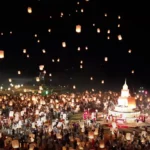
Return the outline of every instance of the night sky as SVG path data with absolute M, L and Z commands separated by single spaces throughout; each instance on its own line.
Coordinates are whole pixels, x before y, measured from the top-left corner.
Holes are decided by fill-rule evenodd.
M 127 78 L 128 84 L 135 88 L 141 85 L 150 88 L 150 73 L 149 68 L 150 64 L 149 47 L 149 36 L 150 32 L 149 30 L 150 22 L 149 24 L 150 14 L 145 8 L 142 12 L 138 7 L 126 6 L 118 3 L 114 8 L 111 4 L 107 5 L 100 2 L 100 0 L 79 0 L 80 4 L 77 4 L 78 1 L 74 0 L 61 0 L 57 1 L 43 0 L 38 1 L 28 0 L 21 0 L 17 2 L 11 1 L 5 4 L 0 1 L 0 17 L 1 21 L 0 26 L 0 49 L 5 51 L 5 58 L 0 61 L 0 74 L 3 81 L 7 80 L 12 77 L 17 78 L 35 78 L 39 73 L 39 65 L 45 65 L 46 74 L 53 73 L 53 78 L 57 78 L 53 81 L 59 80 L 55 83 L 59 84 L 59 82 L 65 85 L 78 85 L 87 87 L 89 86 L 94 88 L 104 86 L 108 89 L 119 85 L 119 90 L 124 82 L 124 79 Z M 81 33 L 76 33 L 75 29 L 78 24 L 82 26 L 82 30 Z M 27 10 L 28 6 L 32 8 L 32 12 L 30 15 Z M 83 69 L 80 69 L 80 61 L 83 60 Z M 119 33 L 123 38 L 120 42 L 118 38 Z M 66 42 L 66 47 L 62 48 L 62 42 Z M 22 72 L 21 77 L 17 73 L 18 69 Z M 23 54 L 23 49 L 27 49 L 27 54 Z M 42 49 L 46 49 L 46 54 L 42 53 Z M 104 62 L 104 57 L 108 57 L 108 61 Z M 132 53 L 128 53 L 128 49 L 132 49 Z M 100 28 L 100 33 L 97 33 L 97 28 Z M 101 80 L 105 81 L 104 85 L 101 84 Z M 90 77 L 93 77 L 94 81 L 90 81 Z M 106 36 L 111 36 L 109 41 Z M 26 58 L 28 53 L 31 58 Z M 64 17 L 60 17 L 62 11 Z M 107 34 L 107 30 L 110 30 L 110 34 Z M 51 59 L 55 59 L 55 63 L 53 63 Z M 81 9 L 85 9 L 82 14 Z M 107 17 L 105 17 L 104 13 L 107 13 Z M 122 19 L 117 19 L 119 15 Z M 49 34 L 48 29 L 52 29 Z M 76 49 L 80 47 L 80 52 Z M 134 75 L 130 72 L 134 70 Z M 84 49 L 87 45 L 88 50 Z M 59 64 L 56 60 L 60 59 Z M 117 27 L 119 23 L 121 27 Z M 11 30 L 13 34 L 9 34 Z M 37 33 L 37 37 L 33 36 Z M 40 39 L 40 43 L 36 42 Z

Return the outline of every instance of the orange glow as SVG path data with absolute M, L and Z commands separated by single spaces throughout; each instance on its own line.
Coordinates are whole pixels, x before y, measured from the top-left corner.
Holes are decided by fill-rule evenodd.
M 133 109 L 136 108 L 136 102 L 134 97 L 129 97 L 128 100 L 128 107 Z

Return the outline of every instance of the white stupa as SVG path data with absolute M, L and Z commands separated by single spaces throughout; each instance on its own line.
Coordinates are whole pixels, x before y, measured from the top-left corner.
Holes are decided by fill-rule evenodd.
M 113 110 L 109 110 L 109 115 L 116 116 L 119 120 L 119 118 L 121 119 L 125 119 L 126 121 L 126 122 L 130 123 L 128 122 L 133 122 L 137 119 L 135 118 L 138 118 L 140 114 L 140 111 L 135 110 L 136 106 L 136 102 L 134 97 L 131 97 L 129 91 L 128 86 L 126 82 L 126 79 L 125 82 L 123 86 L 123 89 L 121 91 L 121 95 L 118 99 L 118 103 Z

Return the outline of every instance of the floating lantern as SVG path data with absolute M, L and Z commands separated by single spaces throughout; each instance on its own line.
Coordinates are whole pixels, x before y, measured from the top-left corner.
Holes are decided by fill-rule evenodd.
M 18 75 L 22 74 L 21 73 L 21 71 L 18 71 Z
M 62 47 L 66 47 L 66 42 L 62 42 Z
M 44 65 L 40 65 L 39 67 L 40 68 L 38 69 L 42 71 L 44 69 Z
M 105 13 L 104 16 L 107 17 L 107 13 Z
M 105 145 L 104 140 L 101 140 L 99 146 L 101 149 L 105 148 Z
M 36 82 L 40 82 L 40 78 L 38 77 L 36 77 Z
M 77 49 L 79 52 L 81 50 L 79 46 Z
M 76 87 L 77 86 L 73 85 L 73 89 L 76 89 Z
M 12 143 L 12 147 L 15 149 L 19 148 L 19 141 L 17 140 L 13 140 Z
M 131 73 L 134 74 L 134 70 L 132 70 Z
M 110 34 L 110 30 L 107 30 L 107 33 Z
M 44 49 L 41 51 L 44 53 L 46 53 L 46 50 Z
M 48 32 L 51 32 L 51 29 L 48 29 Z
M 26 49 L 23 49 L 23 53 L 26 53 Z
M 62 135 L 59 133 L 56 134 L 57 139 L 62 139 Z
M 100 33 L 100 28 L 97 28 L 97 33 Z
M 118 40 L 122 41 L 120 40 L 122 40 L 122 36 L 120 35 L 118 35 Z
M 57 62 L 60 62 L 60 59 L 58 57 Z
M 9 79 L 9 82 L 12 82 L 12 79 Z
M 27 10 L 30 15 L 32 12 L 32 8 L 30 7 L 28 7 Z
M 80 65 L 80 69 L 84 68 L 83 67 L 83 65 Z
M 121 19 L 121 16 L 118 16 L 118 19 Z
M 76 31 L 77 33 L 81 33 L 81 25 L 76 25 Z
M 94 133 L 93 132 L 89 132 L 88 135 L 89 140 L 90 139 L 94 139 Z
M 108 57 L 105 57 L 104 60 L 107 61 L 108 61 Z
M 126 140 L 131 140 L 131 133 L 126 133 Z
M 104 84 L 104 80 L 102 80 L 101 83 Z
M 119 29 L 120 25 L 120 24 L 118 24 L 117 26 Z
M 0 59 L 3 59 L 4 57 L 4 51 L 2 50 L 0 50 Z
M 107 36 L 108 41 L 110 38 L 110 36 Z
M 130 49 L 129 48 L 128 53 L 131 53 L 133 51 Z
M 90 80 L 93 80 L 93 77 L 91 77 Z

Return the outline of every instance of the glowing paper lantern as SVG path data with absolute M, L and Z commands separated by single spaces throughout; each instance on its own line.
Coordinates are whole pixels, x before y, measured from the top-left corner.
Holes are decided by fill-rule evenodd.
M 131 73 L 134 74 L 134 70 L 132 70 Z
M 12 79 L 9 79 L 9 82 L 12 82 Z
M 110 34 L 110 30 L 107 30 L 107 33 Z
M 130 49 L 129 48 L 128 53 L 131 53 L 133 51 Z
M 104 80 L 102 80 L 101 83 L 104 84 Z
M 39 67 L 40 68 L 38 69 L 42 71 L 44 69 L 44 65 L 40 65 Z
M 36 82 L 40 82 L 40 78 L 38 77 L 36 77 Z
M 90 80 L 93 80 L 93 77 L 91 77 Z
M 118 35 L 118 40 L 122 40 L 122 36 L 120 35 Z
M 30 7 L 28 7 L 27 10 L 30 15 L 32 12 L 32 8 Z
M 118 24 L 117 26 L 119 29 L 120 25 L 120 24 Z
M 77 49 L 79 52 L 81 50 L 79 46 Z
M 100 33 L 100 28 L 97 28 L 97 33 Z
M 83 67 L 83 65 L 80 65 L 80 69 L 84 68 Z
M 56 134 L 57 139 L 62 139 L 62 135 L 59 133 Z
M 105 148 L 105 145 L 104 140 L 101 140 L 99 146 L 101 149 Z
M 89 132 L 88 135 L 89 140 L 90 139 L 94 139 L 94 133 L 93 132 Z
M 73 89 L 76 89 L 76 87 L 77 86 L 73 85 Z
M 3 59 L 4 57 L 4 51 L 2 50 L 0 50 L 0 59 Z
M 104 60 L 107 61 L 108 61 L 108 57 L 105 57 Z
M 105 13 L 104 16 L 107 17 L 107 13 Z
M 26 53 L 26 49 L 23 49 L 23 53 Z
M 18 71 L 18 75 L 22 74 L 21 73 L 21 71 Z
M 60 59 L 58 57 L 57 62 L 60 62 Z
M 13 140 L 12 143 L 12 147 L 15 149 L 19 148 L 19 141 L 17 140 Z
M 126 133 L 126 140 L 131 140 L 131 133 Z
M 62 42 L 62 47 L 66 47 L 66 42 Z
M 76 25 L 76 31 L 77 33 L 81 33 L 81 25 Z

